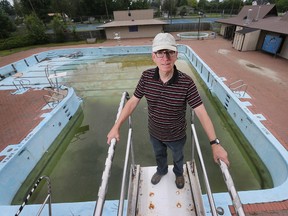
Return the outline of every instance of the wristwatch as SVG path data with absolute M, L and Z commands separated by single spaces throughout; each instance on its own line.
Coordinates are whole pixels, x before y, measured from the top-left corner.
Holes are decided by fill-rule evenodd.
M 210 141 L 210 145 L 216 144 L 220 144 L 220 140 L 217 138 L 214 140 Z

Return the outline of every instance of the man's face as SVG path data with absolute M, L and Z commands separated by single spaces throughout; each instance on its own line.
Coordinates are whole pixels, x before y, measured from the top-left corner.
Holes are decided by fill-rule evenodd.
M 164 73 L 170 72 L 172 71 L 176 60 L 177 60 L 178 53 L 179 52 L 170 50 L 164 49 L 166 50 L 160 50 L 156 52 L 152 53 L 152 58 L 155 63 L 158 67 L 159 68 L 159 72 L 166 72 Z

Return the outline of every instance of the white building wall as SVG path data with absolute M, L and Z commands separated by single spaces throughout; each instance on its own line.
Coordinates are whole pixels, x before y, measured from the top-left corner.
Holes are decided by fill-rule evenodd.
M 288 59 L 288 36 L 287 36 L 285 41 L 284 42 L 284 43 L 282 47 L 282 49 L 279 55 L 280 56 L 286 59 Z
M 151 37 L 155 37 L 155 35 L 163 31 L 163 29 L 162 25 L 156 25 L 154 26 L 138 26 L 138 31 L 136 32 L 129 32 L 129 26 L 117 27 L 106 28 L 105 30 L 107 39 L 114 39 L 115 37 L 115 33 L 118 33 L 120 37 L 120 39 L 138 38 Z
M 256 31 L 245 34 L 245 41 L 244 39 L 242 49 L 241 51 L 243 51 L 256 50 L 257 44 L 257 42 L 259 38 L 260 34 L 260 30 Z

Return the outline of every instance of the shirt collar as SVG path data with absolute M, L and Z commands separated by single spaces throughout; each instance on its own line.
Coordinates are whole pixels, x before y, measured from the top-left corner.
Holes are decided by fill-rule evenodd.
M 166 83 L 169 85 L 176 83 L 178 80 L 178 75 L 179 75 L 178 71 L 176 67 L 176 65 L 174 65 L 174 70 L 172 78 Z M 159 68 L 157 67 L 156 66 L 155 71 L 153 78 L 155 80 L 159 80 L 160 78 L 159 72 Z

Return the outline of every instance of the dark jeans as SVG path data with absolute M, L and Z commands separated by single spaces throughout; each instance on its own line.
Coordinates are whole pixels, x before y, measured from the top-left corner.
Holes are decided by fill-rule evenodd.
M 171 149 L 172 152 L 174 165 L 173 170 L 176 176 L 181 176 L 183 173 L 183 161 L 184 159 L 183 150 L 186 140 L 186 136 L 183 138 L 179 140 L 170 142 L 164 142 L 157 139 L 150 135 L 150 140 L 153 146 L 154 152 L 156 158 L 157 168 L 157 173 L 164 175 L 168 172 L 167 155 L 167 147 Z

